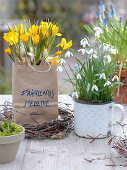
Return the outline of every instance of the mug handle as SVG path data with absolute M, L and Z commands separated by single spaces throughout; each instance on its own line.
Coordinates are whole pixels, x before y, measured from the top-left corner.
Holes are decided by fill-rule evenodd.
M 120 104 L 112 104 L 111 103 L 110 108 L 115 108 L 120 110 L 121 112 L 120 111 L 121 115 L 120 120 L 117 122 L 121 123 L 124 119 L 124 114 L 125 110 L 124 107 Z M 112 123 L 112 125 L 116 125 L 118 123 Z

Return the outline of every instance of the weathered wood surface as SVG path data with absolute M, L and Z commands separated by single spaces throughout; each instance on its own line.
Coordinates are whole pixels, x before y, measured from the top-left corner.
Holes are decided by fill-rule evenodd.
M 91 140 L 86 139 L 78 137 L 72 132 L 69 136 L 61 140 L 38 140 L 26 139 L 21 143 L 20 148 L 15 161 L 11 163 L 5 164 L 1 164 L 0 166 L 0 170 L 126 170 L 127 168 L 127 167 L 120 167 L 122 166 L 115 167 L 111 166 L 107 166 L 105 165 L 110 165 L 114 163 L 112 161 L 108 159 L 100 160 L 93 161 L 92 163 L 87 162 L 84 158 L 88 159 L 99 158 L 104 158 L 105 156 L 114 160 L 116 164 L 127 164 L 123 158 L 115 159 L 113 159 L 113 157 L 117 157 L 118 155 L 108 144 L 109 139 L 104 139 L 96 140 L 92 143 L 90 143 Z M 59 98 L 60 101 L 73 103 L 71 99 L 71 98 L 66 95 L 61 95 Z M 4 104 L 5 99 L 11 101 L 11 95 L 1 95 L 0 98 L 0 104 Z M 121 128 L 117 125 L 118 126 L 113 126 L 112 129 L 113 134 L 122 134 L 122 132 Z M 115 116 L 118 115 L 116 112 Z M 125 122 L 127 122 L 126 120 L 125 118 Z

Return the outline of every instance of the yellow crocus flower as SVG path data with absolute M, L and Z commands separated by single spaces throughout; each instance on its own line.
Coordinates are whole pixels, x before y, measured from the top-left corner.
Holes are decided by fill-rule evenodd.
M 31 35 L 34 36 L 32 35 L 37 35 L 39 31 L 39 26 L 35 25 L 33 25 L 28 29 Z
M 16 50 L 16 54 L 19 55 L 20 54 L 19 50 Z
M 32 36 L 32 40 L 35 45 L 37 45 L 38 44 L 40 40 L 40 36 L 38 35 L 34 35 L 36 36 Z
M 26 34 L 22 34 L 21 37 L 21 41 L 23 42 L 27 42 L 29 38 L 29 36 L 26 32 Z
M 6 48 L 5 51 L 6 54 L 11 55 L 12 53 L 12 52 L 10 48 Z
M 50 26 L 48 22 L 41 22 L 40 28 L 41 32 L 46 31 L 48 31 Z
M 57 32 L 58 34 L 59 28 L 55 25 L 53 25 L 52 30 L 52 36 L 56 36 Z
M 19 39 L 17 38 L 19 38 L 19 34 L 17 32 L 11 31 L 7 33 L 5 33 L 3 38 L 11 45 L 14 45 L 18 43 Z
M 42 49 L 42 52 L 44 52 L 46 48 L 44 46 Z
M 62 46 L 61 47 L 63 48 L 67 42 L 65 38 L 62 38 L 61 43 L 59 43 L 56 47 Z
M 62 38 L 61 43 L 56 46 L 57 47 L 61 46 L 63 49 L 64 50 L 65 50 L 71 47 L 72 45 L 72 40 L 71 40 L 67 43 L 66 39 L 64 38 Z
M 62 34 L 61 33 L 57 33 L 56 36 L 62 36 Z
M 66 50 L 70 48 L 71 46 L 72 48 L 72 40 L 69 41 L 69 42 L 64 45 L 63 50 Z
M 57 56 L 62 54 L 62 51 L 58 51 L 54 54 Z
M 10 29 L 9 27 L 10 32 L 14 32 L 15 30 L 14 29 L 10 27 Z
M 45 30 L 43 30 L 42 33 L 42 38 L 48 38 L 49 34 L 49 32 Z
M 48 60 L 49 63 L 50 61 L 52 65 L 58 65 L 59 63 L 59 59 L 56 57 L 52 57 L 52 58 Z
M 58 33 L 59 29 L 59 27 L 55 25 L 53 25 L 52 30 L 52 36 L 62 36 L 62 34 L 60 33 Z
M 41 24 L 43 26 L 49 27 L 50 26 L 50 22 L 48 22 L 42 21 Z
M 19 34 L 23 34 L 25 31 L 25 26 L 23 24 L 19 24 L 16 26 L 15 24 L 14 31 L 19 32 L 21 33 Z M 12 28 L 12 30 L 13 30 L 13 29 Z

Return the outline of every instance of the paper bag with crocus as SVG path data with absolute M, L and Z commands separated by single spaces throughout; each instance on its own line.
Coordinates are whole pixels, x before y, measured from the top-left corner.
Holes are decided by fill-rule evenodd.
M 16 25 L 13 28 L 9 28 L 9 32 L 4 34 L 4 38 L 8 44 L 8 48 L 5 49 L 5 51 L 12 60 L 13 62 L 12 87 L 13 101 L 13 110 L 15 117 L 15 121 L 21 124 L 27 123 L 34 124 L 39 124 L 56 118 L 58 114 L 58 95 L 57 78 L 57 74 L 56 70 L 60 67 L 61 64 L 64 59 L 64 55 L 67 50 L 72 47 L 72 41 L 67 42 L 66 38 L 61 38 L 62 34 L 59 32 L 59 28 L 57 24 L 53 22 L 48 22 L 50 21 L 44 22 L 43 21 L 38 24 L 29 24 L 29 27 L 22 24 Z M 51 53 L 53 47 L 54 49 L 54 54 Z M 56 39 L 59 43 L 55 45 Z

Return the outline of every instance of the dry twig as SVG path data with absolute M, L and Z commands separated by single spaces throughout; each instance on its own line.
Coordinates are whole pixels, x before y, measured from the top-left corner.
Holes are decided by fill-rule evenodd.
M 31 124 L 22 124 L 25 128 L 26 137 L 33 138 L 46 138 L 57 139 L 61 139 L 63 138 L 70 133 L 73 129 L 73 111 L 69 109 L 69 104 L 68 106 L 65 102 L 66 110 L 65 107 L 59 107 L 59 114 L 58 119 L 50 121 L 51 122 L 46 122 L 42 124 L 33 125 Z M 6 101 L 2 106 L 2 109 L 0 113 L 0 120 L 2 120 L 6 119 L 11 120 L 13 119 L 12 108 L 12 104 Z M 64 104 L 63 102 L 62 104 Z

